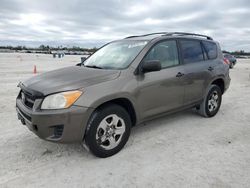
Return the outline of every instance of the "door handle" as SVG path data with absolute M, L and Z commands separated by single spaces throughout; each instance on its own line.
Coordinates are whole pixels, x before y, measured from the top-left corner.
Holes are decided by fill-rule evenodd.
M 176 76 L 177 77 L 182 77 L 184 74 L 180 72 L 178 72 Z
M 213 71 L 214 69 L 214 68 L 210 66 L 208 69 L 209 71 Z

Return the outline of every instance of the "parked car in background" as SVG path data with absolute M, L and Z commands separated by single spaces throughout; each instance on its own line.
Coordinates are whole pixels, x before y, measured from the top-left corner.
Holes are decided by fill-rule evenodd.
M 19 120 L 42 139 L 55 142 L 83 142 L 93 154 L 99 157 L 107 157 L 113 155 L 121 150 L 129 138 L 131 127 L 160 116 L 191 108 L 196 108 L 199 114 L 205 117 L 212 117 L 216 115 L 220 108 L 222 96 L 230 85 L 229 66 L 225 63 L 219 44 L 208 36 L 190 33 L 172 32 L 174 33 L 163 32 L 129 37 L 108 43 L 86 59 L 83 63 L 74 66 L 48 72 L 34 77 L 19 84 L 20 90 L 16 100 L 16 107 Z
M 237 61 L 235 57 L 232 55 L 228 53 L 224 53 L 223 55 L 225 59 L 227 59 L 229 63 L 229 67 L 232 69 L 235 65 Z

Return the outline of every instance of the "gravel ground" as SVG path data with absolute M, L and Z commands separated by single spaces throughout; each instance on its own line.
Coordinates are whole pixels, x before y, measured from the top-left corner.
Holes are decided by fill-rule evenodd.
M 0 126 L 0 187 L 131 187 L 220 187 L 250 187 L 250 181 L 250 60 L 238 60 L 238 63 L 230 73 L 232 79 L 230 89 L 225 93 L 220 111 L 215 117 L 208 119 L 199 116 L 191 110 L 164 117 L 133 128 L 130 138 L 124 149 L 113 157 L 101 159 L 95 157 L 78 144 L 67 145 L 51 143 L 40 139 L 18 121 L 15 110 L 15 98 L 18 92 L 17 83 L 32 76 L 33 66 L 36 65 L 38 73 L 78 63 L 81 56 L 66 56 L 61 59 L 53 59 L 51 55 L 19 54 L 6 54 L 0 53 L 0 115 L 1 119 Z

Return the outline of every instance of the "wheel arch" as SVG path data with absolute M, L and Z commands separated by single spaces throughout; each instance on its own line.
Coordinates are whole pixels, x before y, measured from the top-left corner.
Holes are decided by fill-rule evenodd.
M 225 82 L 223 78 L 220 77 L 215 79 L 211 82 L 210 86 L 211 85 L 213 84 L 218 86 L 221 90 L 222 94 L 224 93 L 225 89 Z
M 116 104 L 122 107 L 127 111 L 131 118 L 132 124 L 132 126 L 135 126 L 138 120 L 138 118 L 134 105 L 131 101 L 131 100 L 125 97 L 118 97 L 120 98 L 115 98 L 108 100 L 101 102 L 103 103 L 95 104 L 96 108 L 97 109 L 102 107 L 106 105 L 112 104 Z

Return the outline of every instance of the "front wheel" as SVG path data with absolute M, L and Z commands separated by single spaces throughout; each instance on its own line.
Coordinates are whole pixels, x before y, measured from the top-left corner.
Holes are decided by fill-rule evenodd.
M 198 108 L 198 113 L 203 116 L 206 117 L 212 117 L 216 115 L 219 110 L 221 104 L 222 98 L 222 93 L 220 87 L 219 87 L 216 85 L 211 85 L 209 88 L 207 93 L 203 101 Z
M 92 115 L 88 123 L 87 129 L 85 135 L 85 143 L 89 149 L 95 156 L 105 158 L 113 155 L 120 151 L 124 146 L 129 138 L 131 126 L 131 120 L 129 115 L 127 111 L 122 107 L 118 105 L 114 104 L 110 104 L 102 107 L 96 110 Z

